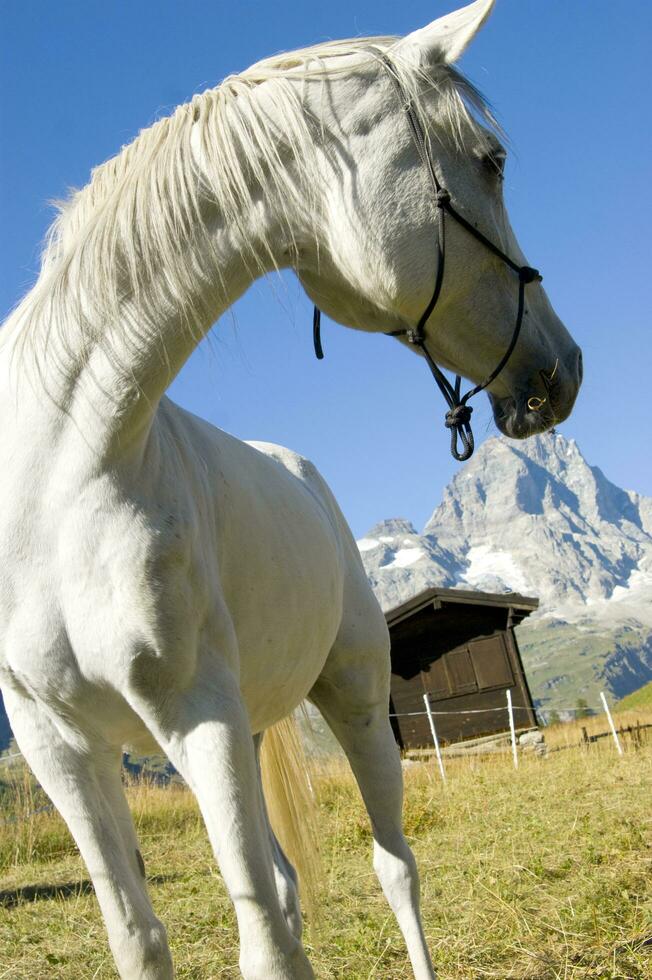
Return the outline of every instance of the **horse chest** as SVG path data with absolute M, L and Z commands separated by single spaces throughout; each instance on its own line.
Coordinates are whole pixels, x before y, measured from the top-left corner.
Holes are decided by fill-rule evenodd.
M 187 522 L 153 505 L 148 507 L 129 499 L 107 480 L 96 485 L 73 487 L 67 494 L 51 494 L 42 508 L 15 513 L 10 532 L 6 528 L 2 541 L 3 566 L 0 576 L 0 632 L 13 662 L 43 659 L 42 670 L 49 673 L 53 646 L 70 659 L 85 678 L 103 683 L 118 681 L 119 672 L 127 669 L 132 651 L 147 643 L 155 648 L 174 643 L 182 651 L 187 642 L 183 622 L 196 623 L 206 596 L 202 583 L 202 555 L 194 546 L 192 530 Z

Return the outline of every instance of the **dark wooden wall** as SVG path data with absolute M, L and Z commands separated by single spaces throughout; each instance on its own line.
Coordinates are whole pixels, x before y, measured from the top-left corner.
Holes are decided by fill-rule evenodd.
M 437 610 L 430 605 L 391 627 L 392 659 L 391 712 L 406 715 L 393 721 L 395 734 L 402 747 L 431 746 L 432 739 L 426 715 L 406 713 L 424 711 L 423 694 L 429 692 L 433 711 L 461 712 L 434 716 L 438 735 L 441 742 L 453 742 L 509 729 L 505 689 L 511 688 L 516 728 L 531 727 L 536 721 L 513 630 L 508 624 L 509 608 L 447 603 Z M 497 708 L 502 710 L 463 714 L 485 708 Z

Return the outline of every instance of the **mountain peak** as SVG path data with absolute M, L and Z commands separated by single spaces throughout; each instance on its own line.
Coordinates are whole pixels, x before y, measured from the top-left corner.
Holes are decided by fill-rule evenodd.
M 500 436 L 487 440 L 452 479 L 420 536 L 409 521 L 398 519 L 378 523 L 360 543 L 363 560 L 383 606 L 406 599 L 418 591 L 417 585 L 456 585 L 488 591 L 516 591 L 541 597 L 540 616 L 574 618 L 598 615 L 621 618 L 631 616 L 652 624 L 652 604 L 648 598 L 652 575 L 652 500 L 619 488 L 586 461 L 574 439 L 552 432 L 516 442 Z
M 390 518 L 376 524 L 364 535 L 365 539 L 378 539 L 382 540 L 385 537 L 396 537 L 402 535 L 415 535 L 419 533 L 411 522 L 404 518 Z

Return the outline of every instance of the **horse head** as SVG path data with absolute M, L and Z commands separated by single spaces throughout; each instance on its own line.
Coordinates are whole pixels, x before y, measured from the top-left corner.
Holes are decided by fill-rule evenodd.
M 317 306 L 336 321 L 363 331 L 391 333 L 429 359 L 487 388 L 499 430 L 518 439 L 549 428 L 569 416 L 582 380 L 581 352 L 552 308 L 535 270 L 530 270 L 510 225 L 501 189 L 507 152 L 488 107 L 454 65 L 491 12 L 494 0 L 477 1 L 399 40 L 375 38 L 366 49 L 330 59 L 326 77 L 303 78 L 303 97 L 321 126 L 323 179 L 318 235 L 299 244 L 296 270 L 304 287 Z M 440 223 L 447 219 L 443 251 Z M 493 376 L 511 345 L 508 359 Z M 422 342 L 414 344 L 417 324 Z

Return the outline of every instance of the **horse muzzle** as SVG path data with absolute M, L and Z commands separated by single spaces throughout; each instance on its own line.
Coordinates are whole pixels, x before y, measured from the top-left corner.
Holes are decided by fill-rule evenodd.
M 550 371 L 541 370 L 524 385 L 516 394 L 501 398 L 489 394 L 496 425 L 501 433 L 511 438 L 522 439 L 545 431 L 562 422 L 570 415 L 576 400 L 583 377 L 582 351 L 576 345 L 571 355 L 564 364 L 558 359 Z

